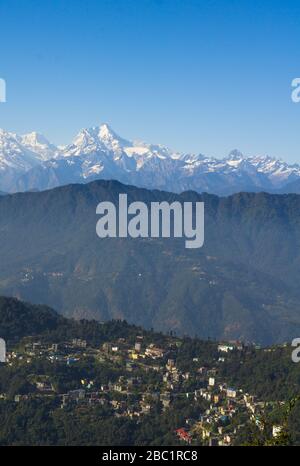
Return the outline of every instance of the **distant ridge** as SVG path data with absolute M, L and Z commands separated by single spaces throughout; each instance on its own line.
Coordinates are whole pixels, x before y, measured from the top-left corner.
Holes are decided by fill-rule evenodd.
M 208 194 L 201 195 L 190 191 L 180 195 L 164 191 L 142 189 L 112 181 L 101 180 L 86 184 L 72 184 L 47 191 L 21 193 L 0 197 L 0 295 L 13 296 L 36 303 L 44 303 L 69 317 L 104 320 L 121 319 L 148 328 L 226 340 L 235 339 L 266 344 L 288 341 L 300 334 L 299 291 L 300 257 L 300 195 L 274 195 L 263 193 L 242 193 L 222 198 Z M 205 244 L 200 250 L 186 250 L 181 239 L 99 239 L 96 235 L 96 206 L 102 200 L 117 200 L 119 193 L 127 193 L 129 202 L 136 200 L 145 202 L 203 200 L 205 204 Z

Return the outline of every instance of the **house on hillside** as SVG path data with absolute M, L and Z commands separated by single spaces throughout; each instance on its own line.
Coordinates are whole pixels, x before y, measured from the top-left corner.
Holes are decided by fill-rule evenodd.
M 187 443 L 190 444 L 191 444 L 192 440 L 192 438 L 190 434 L 183 428 L 176 429 L 176 434 L 180 440 L 182 440 Z

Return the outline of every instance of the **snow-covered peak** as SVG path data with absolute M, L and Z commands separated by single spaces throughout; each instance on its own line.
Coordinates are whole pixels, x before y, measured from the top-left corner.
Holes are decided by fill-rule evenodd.
M 73 141 L 73 143 L 64 149 L 64 156 L 87 154 L 95 153 L 99 151 L 105 151 L 120 152 L 126 147 L 130 147 L 132 144 L 119 136 L 106 124 L 103 124 L 98 127 L 94 127 L 87 129 L 82 129 L 77 135 Z
M 219 194 L 235 192 L 239 190 L 260 189 L 274 191 L 282 188 L 288 183 L 300 178 L 300 166 L 296 164 L 291 165 L 284 161 L 265 155 L 245 156 L 242 152 L 236 149 L 223 159 L 205 155 L 176 152 L 163 145 L 127 140 L 118 135 L 107 123 L 81 130 L 70 145 L 55 147 L 41 134 L 34 132 L 20 136 L 0 129 L 0 190 L 9 192 L 15 188 L 10 186 L 21 176 L 23 180 L 20 186 L 24 186 L 24 175 L 29 171 L 27 189 L 43 189 L 45 181 L 49 177 L 46 187 L 50 187 L 61 178 L 77 182 L 100 178 L 111 179 L 118 179 L 123 182 L 153 188 L 167 189 L 173 191 L 192 189 L 200 192 L 205 190 Z M 35 172 L 35 166 L 43 166 L 42 177 L 40 167 Z M 58 170 L 57 179 L 54 172 Z
M 21 138 L 14 133 L 8 132 L 0 128 L 0 168 L 3 172 L 3 170 L 10 169 L 20 171 L 29 169 L 38 163 L 39 156 L 22 144 Z
M 104 152 L 115 160 L 119 160 L 125 157 L 136 159 L 140 167 L 148 160 L 153 158 L 158 159 L 166 159 L 168 158 L 179 159 L 181 154 L 177 153 L 162 145 L 157 145 L 149 144 L 139 141 L 135 141 L 133 142 L 125 139 L 118 135 L 108 124 L 104 123 L 98 127 L 94 127 L 87 129 L 82 129 L 75 138 L 72 144 L 64 148 L 63 153 L 64 156 L 79 156 L 99 153 L 99 155 Z
M 42 134 L 35 132 L 31 132 L 20 137 L 19 139 L 22 145 L 33 152 L 37 154 L 37 156 L 43 160 L 49 159 L 55 156 L 58 151 L 57 147 L 50 143 Z
M 17 134 L 10 132 L 3 130 L 5 129 L 0 129 L 0 140 L 2 144 L 6 143 L 17 142 L 18 137 Z
M 244 159 L 246 158 L 243 153 L 239 150 L 238 149 L 234 149 L 228 154 L 227 159 L 230 160 L 239 160 Z
M 36 132 L 33 132 L 26 134 L 21 137 L 22 139 L 23 144 L 27 144 L 33 146 L 45 146 L 45 145 L 49 146 L 50 144 L 48 140 L 41 134 Z
M 99 140 L 98 136 L 98 132 L 95 127 L 88 129 L 82 129 L 76 136 L 71 144 L 66 146 L 63 151 L 63 156 L 79 156 L 85 154 L 96 152 L 103 149 L 103 146 Z
M 101 140 L 111 142 L 117 140 L 121 140 L 120 136 L 115 133 L 114 131 L 108 124 L 104 123 L 105 124 L 101 124 L 98 129 L 98 135 Z
M 289 164 L 283 160 L 268 156 L 255 156 L 250 159 L 252 164 L 256 169 L 260 173 L 262 173 L 268 176 L 270 180 L 276 184 L 280 184 L 281 185 L 286 182 L 291 181 L 299 177 L 300 177 L 300 166 L 297 164 Z
M 1 129 L 0 130 L 0 160 L 2 164 L 5 163 L 6 158 L 10 156 L 14 153 L 16 153 L 21 152 L 21 148 L 19 143 L 17 139 L 17 135 L 12 133 L 7 132 Z
M 173 158 L 175 159 L 179 158 L 186 163 L 189 164 L 193 165 L 194 164 L 203 163 L 205 160 L 206 162 L 209 160 L 217 160 L 207 157 L 201 153 L 197 154 L 189 153 L 186 153 L 182 154 L 173 154 Z
M 99 138 L 105 145 L 108 149 L 113 150 L 121 150 L 126 147 L 130 147 L 133 146 L 131 142 L 124 139 L 114 132 L 108 124 L 104 123 L 104 124 L 100 125 L 98 134 Z

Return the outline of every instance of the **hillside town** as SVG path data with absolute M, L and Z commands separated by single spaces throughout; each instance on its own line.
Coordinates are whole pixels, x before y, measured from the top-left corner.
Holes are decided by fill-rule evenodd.
M 163 412 L 170 410 L 176 401 L 181 400 L 193 408 L 193 417 L 188 417 L 170 433 L 174 439 L 175 444 L 225 446 L 235 445 L 245 429 L 252 428 L 257 431 L 263 431 L 266 427 L 264 418 L 266 410 L 274 408 L 275 402 L 259 399 L 253 394 L 244 392 L 240 386 L 230 386 L 220 375 L 220 368 L 232 354 L 239 354 L 247 349 L 239 342 L 224 343 L 212 345 L 212 356 L 207 364 L 203 364 L 203 359 L 195 355 L 187 362 L 178 361 L 178 352 L 183 342 L 178 338 L 162 338 L 159 344 L 150 341 L 142 335 L 136 335 L 134 343 L 130 339 L 120 338 L 105 342 L 97 348 L 90 345 L 83 338 L 74 338 L 69 341 L 48 344 L 33 337 L 25 338 L 22 343 L 12 350 L 8 349 L 1 367 L 21 368 L 43 362 L 45 367 L 68 368 L 97 366 L 113 373 L 111 380 L 106 376 L 101 382 L 101 376 L 93 377 L 93 369 L 84 371 L 90 376 L 81 378 L 71 389 L 64 391 L 57 385 L 50 369 L 45 371 L 28 375 L 27 380 L 29 387 L 25 393 L 14 393 L 13 398 L 14 403 L 22 403 L 34 399 L 56 400 L 58 409 L 88 411 L 97 406 L 109 408 L 115 418 L 127 418 L 139 422 L 158 408 Z M 282 433 L 283 425 L 273 424 L 271 434 L 274 439 Z M 9 393 L 0 393 L 0 402 L 8 399 Z M 186 364 L 191 369 L 185 370 Z

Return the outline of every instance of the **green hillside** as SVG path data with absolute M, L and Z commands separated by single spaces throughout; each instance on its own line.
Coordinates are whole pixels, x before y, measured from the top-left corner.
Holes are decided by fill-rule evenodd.
M 189 192 L 178 195 L 126 186 L 114 181 L 98 181 L 85 185 L 71 185 L 44 192 L 15 194 L 0 198 L 0 293 L 36 303 L 45 303 L 67 316 L 99 320 L 120 319 L 150 328 L 220 339 L 239 339 L 267 344 L 292 339 L 300 334 L 299 298 L 300 247 L 300 196 L 241 193 L 226 198 Z M 139 200 L 146 202 L 167 200 L 192 201 L 201 200 L 205 201 L 205 243 L 202 249 L 187 250 L 182 239 L 99 239 L 95 234 L 97 204 L 103 200 L 117 200 L 119 193 L 128 193 L 128 202 Z

